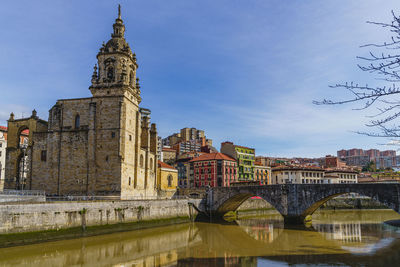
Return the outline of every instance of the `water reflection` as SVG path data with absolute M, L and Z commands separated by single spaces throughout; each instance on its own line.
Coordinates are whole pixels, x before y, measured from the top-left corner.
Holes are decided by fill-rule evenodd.
M 282 219 L 278 220 L 276 219 L 262 217 L 260 218 L 253 218 L 241 219 L 236 221 L 237 225 L 248 235 L 255 240 L 260 241 L 264 243 L 272 243 L 279 235 L 283 231 L 284 225 Z
M 360 222 L 348 223 L 341 223 L 335 222 L 337 223 L 327 224 L 318 224 L 313 226 L 313 228 L 320 232 L 324 234 L 325 238 L 330 239 L 343 241 L 341 242 L 361 242 L 362 240 L 361 228 L 361 224 Z
M 214 224 L 200 223 L 186 224 L 85 238 L 10 248 L 0 249 L 0 266 L 144 266 L 246 266 L 292 264 L 318 264 L 377 265 L 399 263 L 400 235 L 397 228 L 382 224 L 382 221 L 400 218 L 396 213 L 389 211 L 330 212 L 326 211 L 314 215 L 312 227 L 284 229 L 283 222 L 278 215 L 254 218 L 243 218 L 232 224 Z

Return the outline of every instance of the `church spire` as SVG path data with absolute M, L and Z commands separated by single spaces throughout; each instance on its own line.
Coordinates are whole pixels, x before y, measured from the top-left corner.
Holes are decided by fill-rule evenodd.
M 141 99 L 140 94 L 140 86 L 137 80 L 136 73 L 138 66 L 136 60 L 136 56 L 132 51 L 124 36 L 125 28 L 121 15 L 121 6 L 118 4 L 118 15 L 113 26 L 113 32 L 111 35 L 111 39 L 101 46 L 99 53 L 97 55 L 97 59 L 98 67 L 95 65 L 91 81 L 93 85 L 89 86 L 93 96 L 116 95 L 120 96 L 130 94 L 133 98 L 130 99 L 140 104 Z
M 123 23 L 123 21 L 121 17 L 121 7 L 122 6 L 118 5 L 118 17 L 113 25 L 113 29 L 114 29 L 112 36 L 112 38 L 124 38 L 124 35 L 125 27 Z

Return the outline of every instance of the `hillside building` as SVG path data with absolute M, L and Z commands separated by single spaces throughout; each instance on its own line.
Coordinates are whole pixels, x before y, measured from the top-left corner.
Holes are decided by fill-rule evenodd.
M 220 152 L 233 158 L 237 161 L 238 169 L 238 181 L 254 181 L 254 171 L 255 153 L 255 149 L 237 145 L 235 145 L 231 142 L 222 142 Z
M 205 187 L 229 187 L 232 182 L 237 182 L 237 165 L 236 160 L 224 154 L 220 153 L 206 153 L 189 161 L 191 165 L 189 169 L 193 169 L 194 188 Z
M 254 181 L 258 182 L 259 185 L 266 185 L 270 184 L 271 174 L 271 167 L 265 166 L 261 163 L 259 162 L 255 162 L 254 165 Z
M 316 167 L 292 166 L 280 166 L 272 169 L 272 175 L 271 184 L 289 184 L 287 183 L 296 184 L 323 184 L 346 183 L 357 183 L 357 172 L 349 170 L 332 169 L 328 170 L 322 168 Z

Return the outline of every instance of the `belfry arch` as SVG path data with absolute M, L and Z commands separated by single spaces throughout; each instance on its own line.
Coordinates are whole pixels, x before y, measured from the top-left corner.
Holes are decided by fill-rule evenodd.
M 47 122 L 38 118 L 37 113 L 34 109 L 32 115 L 28 118 L 15 119 L 13 113 L 11 113 L 8 123 L 8 139 L 6 151 L 6 156 L 5 179 L 4 188 L 6 189 L 23 190 L 21 189 L 27 190 L 31 189 L 31 181 L 32 175 L 31 170 L 34 136 L 35 132 L 47 131 Z M 27 135 L 27 141 L 23 146 L 21 141 L 26 138 L 21 138 L 24 131 Z

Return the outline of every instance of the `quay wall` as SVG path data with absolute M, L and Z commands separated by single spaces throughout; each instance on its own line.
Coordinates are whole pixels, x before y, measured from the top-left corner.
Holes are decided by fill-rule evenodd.
M 130 223 L 178 218 L 183 218 L 192 219 L 197 213 L 189 203 L 200 206 L 200 199 L 180 199 L 178 200 L 143 200 L 121 201 L 75 201 L 61 202 L 29 203 L 19 204 L 15 203 L 3 204 L 0 205 L 0 235 L 14 233 L 23 233 L 41 231 L 66 229 L 71 228 L 80 228 L 84 230 L 88 227 Z

